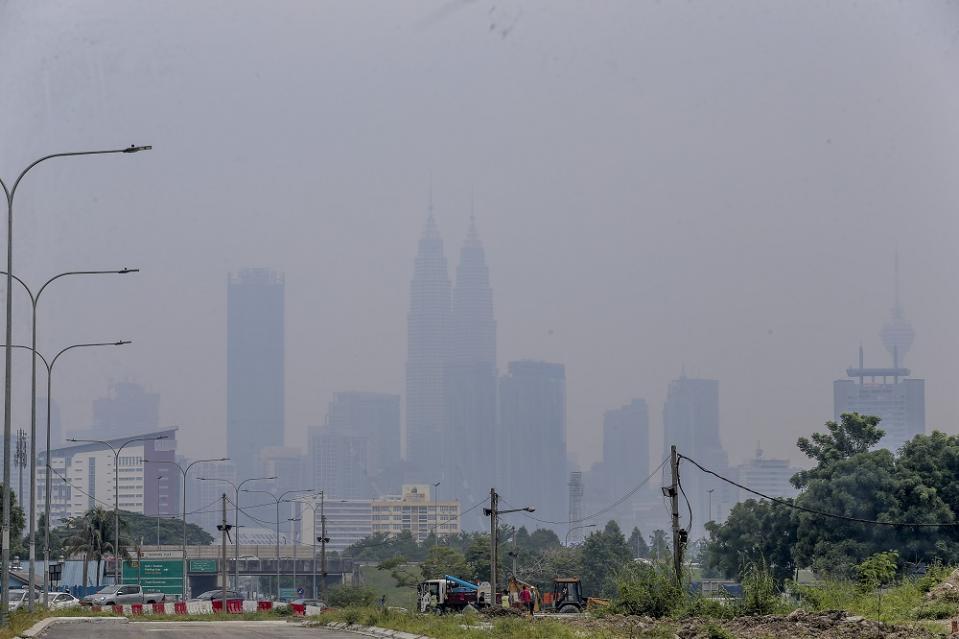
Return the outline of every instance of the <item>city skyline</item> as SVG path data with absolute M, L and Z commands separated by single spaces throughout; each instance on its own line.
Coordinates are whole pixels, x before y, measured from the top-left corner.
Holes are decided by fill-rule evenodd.
M 447 19 L 429 22 L 430 9 L 390 6 L 373 21 L 362 7 L 337 7 L 333 21 L 313 7 L 291 6 L 266 16 L 241 0 L 230 14 L 231 25 L 270 33 L 262 48 L 234 42 L 216 10 L 194 5 L 175 17 L 147 3 L 7 7 L 0 52 L 20 61 L 0 102 L 4 126 L 3 174 L 48 151 L 149 139 L 157 148 L 135 161 L 51 165 L 31 176 L 19 205 L 17 272 L 31 282 L 76 267 L 140 266 L 136 280 L 62 283 L 41 315 L 43 352 L 78 339 L 129 336 L 137 341 L 122 353 L 92 353 L 64 362 L 54 391 L 67 432 L 92 423 L 91 401 L 113 382 L 133 378 L 162 396 L 161 423 L 181 425 L 182 448 L 197 456 L 222 455 L 226 429 L 223 274 L 260 264 L 287 274 L 287 444 L 303 446 L 333 393 L 346 388 L 403 394 L 410 251 L 420 233 L 432 172 L 435 214 L 451 249 L 467 234 L 471 187 L 496 289 L 499 362 L 525 357 L 567 364 L 570 442 L 582 469 L 601 457 L 597 437 L 603 412 L 635 394 L 648 398 L 651 423 L 658 424 L 668 382 L 684 362 L 690 375 L 721 379 L 729 450 L 746 454 L 762 431 L 764 449 L 777 458 L 796 457 L 795 441 L 832 417 L 830 385 L 861 340 L 868 354 L 882 352 L 875 319 L 889 316 L 889 256 L 899 247 L 907 315 L 919 333 L 906 361 L 927 380 L 927 426 L 957 432 L 959 406 L 951 400 L 949 362 L 959 358 L 959 305 L 949 295 L 959 189 L 948 177 L 956 164 L 954 57 L 951 5 L 797 6 L 777 16 L 755 6 L 703 7 L 627 4 L 605 13 L 562 2 L 563 11 L 527 11 L 506 39 L 490 33 L 485 4 L 471 3 Z M 27 424 L 29 407 L 16 383 L 15 425 Z M 14 296 L 18 342 L 30 339 L 20 315 L 26 301 Z M 47 37 L 50 20 L 77 26 L 68 33 Z M 18 380 L 29 362 L 21 352 L 13 362 Z M 645 38 L 631 37 L 623 25 L 643 25 Z M 362 30 L 364 38 L 344 37 L 343 23 Z M 822 37 L 823 46 L 807 51 L 809 33 Z M 769 427 L 782 404 L 795 409 Z M 343 59 L 355 63 L 355 73 L 338 73 Z M 272 128 L 249 127 L 266 113 Z M 179 187 L 155 188 L 157 174 Z M 737 88 L 729 97 L 713 82 Z M 331 103 L 329 86 L 345 97 Z

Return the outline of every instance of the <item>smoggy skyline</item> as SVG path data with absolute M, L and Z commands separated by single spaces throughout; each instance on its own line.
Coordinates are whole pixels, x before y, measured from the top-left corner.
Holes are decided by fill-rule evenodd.
M 40 304 L 40 348 L 47 353 L 74 342 L 133 339 L 134 345 L 63 359 L 53 384 L 66 432 L 92 423 L 92 400 L 106 395 L 112 381 L 133 380 L 160 394 L 161 426 L 178 426 L 182 453 L 225 454 L 227 276 L 246 267 L 268 267 L 286 277 L 286 443 L 304 445 L 308 426 L 322 423 L 332 393 L 351 389 L 403 394 L 410 278 L 433 187 L 433 209 L 453 280 L 473 201 L 493 288 L 500 374 L 510 361 L 529 358 L 564 363 L 567 372 L 569 449 L 585 468 L 600 455 L 603 413 L 638 396 L 649 403 L 653 457 L 658 456 L 667 385 L 681 373 L 719 380 L 721 438 L 734 463 L 750 456 L 758 440 L 768 455 L 800 460 L 793 443 L 832 417 L 832 386 L 864 345 L 867 366 L 890 361 L 878 334 L 893 305 L 893 254 L 900 252 L 903 308 L 917 335 L 904 364 L 926 381 L 927 427 L 959 433 L 959 405 L 955 397 L 959 312 L 954 276 L 959 220 L 959 85 L 959 6 L 949 2 L 866 5 L 822 2 L 800 4 L 470 1 L 393 3 L 217 1 L 169 4 L 0 0 L 0 50 L 6 89 L 0 96 L 0 176 L 9 180 L 29 161 L 52 151 L 154 144 L 152 153 L 50 163 L 30 174 L 17 197 L 14 256 L 16 274 L 35 284 L 66 269 L 140 267 L 141 274 L 57 282 Z M 14 429 L 29 424 L 28 358 L 16 355 Z M 29 342 L 27 299 L 15 292 L 15 336 Z

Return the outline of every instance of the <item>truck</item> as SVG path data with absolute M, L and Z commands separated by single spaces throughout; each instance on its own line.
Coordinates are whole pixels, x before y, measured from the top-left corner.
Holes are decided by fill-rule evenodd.
M 432 610 L 442 613 L 449 611 L 462 611 L 468 606 L 480 609 L 487 607 L 492 600 L 492 588 L 488 582 L 475 583 L 452 576 L 446 574 L 443 578 L 423 581 L 418 585 L 417 589 L 421 612 Z
M 108 585 L 95 593 L 84 597 L 81 601 L 82 605 L 99 606 L 120 605 L 137 603 L 146 604 L 159 603 L 165 601 L 165 594 L 160 592 L 145 592 L 141 586 L 136 584 Z

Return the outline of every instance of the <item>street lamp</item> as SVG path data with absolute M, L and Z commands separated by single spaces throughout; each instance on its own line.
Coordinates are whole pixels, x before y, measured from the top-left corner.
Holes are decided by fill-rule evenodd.
M 4 387 L 3 472 L 3 486 L 10 486 L 11 456 L 12 342 L 13 234 L 13 204 L 19 185 L 28 172 L 39 164 L 47 160 L 63 157 L 125 153 L 133 153 L 152 149 L 152 146 L 132 146 L 120 149 L 56 153 L 44 156 L 30 163 L 18 175 L 10 188 L 2 179 L 0 183 L 6 197 L 7 213 L 6 308 Z M 6 625 L 9 608 L 9 577 L 11 504 L 9 491 L 4 491 L 2 503 L 3 513 L 0 528 L 0 537 L 3 543 L 0 552 L 0 583 L 3 587 L 0 591 L 0 625 Z
M 115 458 L 115 506 L 114 510 L 115 516 L 114 574 L 115 584 L 120 584 L 120 562 L 119 525 L 119 457 L 124 447 L 132 443 L 141 442 L 163 440 L 169 437 L 165 435 L 138 437 L 126 441 L 117 448 L 107 441 L 92 439 L 69 438 L 68 441 L 78 443 L 94 443 L 101 444 L 109 448 L 113 451 Z M 50 461 L 48 458 L 47 462 L 49 466 Z
M 157 490 L 156 488 L 157 502 L 157 519 L 156 517 L 157 525 L 157 544 L 158 550 L 160 545 L 160 502 L 159 498 L 160 490 L 159 484 L 161 479 L 166 479 L 166 475 L 156 475 L 156 482 Z
M 577 526 L 569 529 L 566 534 L 565 539 L 564 545 L 568 547 L 569 545 L 569 537 L 572 532 L 576 530 L 593 528 L 597 527 L 597 524 L 589 524 L 587 525 Z
M 241 481 L 238 485 L 229 480 L 222 478 L 213 478 L 199 477 L 198 479 L 202 481 L 219 481 L 227 483 L 235 490 L 235 525 L 236 529 L 235 550 L 234 583 L 234 590 L 239 590 L 239 545 L 240 539 L 239 510 L 239 494 L 244 484 L 254 481 L 269 480 L 276 480 L 277 476 L 250 478 Z
M 297 594 L 296 575 L 297 577 L 296 569 L 297 551 L 297 547 L 295 529 L 295 523 L 301 521 L 302 517 L 291 516 L 287 521 L 290 522 L 290 532 L 293 554 L 293 580 L 292 584 L 295 595 Z
M 51 479 L 52 467 L 50 463 L 51 443 L 51 429 L 52 377 L 55 364 L 63 354 L 71 350 L 79 348 L 109 346 L 121 346 L 133 343 L 127 339 L 115 342 L 89 343 L 75 344 L 62 349 L 49 361 L 40 353 L 33 348 L 22 345 L 12 345 L 12 348 L 29 350 L 44 363 L 48 373 L 47 380 L 46 448 L 45 460 L 47 467 L 45 477 L 45 497 L 44 514 L 45 518 L 44 539 L 44 559 L 45 565 L 50 566 L 50 543 L 49 538 L 51 502 Z M 49 596 L 49 578 L 48 571 L 44 571 L 43 585 L 44 583 L 43 606 L 47 607 Z
M 29 576 L 30 584 L 35 582 L 35 563 L 36 559 L 35 540 L 36 511 L 35 507 L 36 495 L 36 406 L 37 396 L 36 373 L 36 358 L 31 358 L 31 431 L 30 446 L 31 454 L 30 473 L 31 487 L 29 513 Z M 11 275 L 12 279 L 16 281 L 24 288 L 30 300 L 32 309 L 32 335 L 31 348 L 35 351 L 37 347 L 37 310 L 40 297 L 48 285 L 63 277 L 85 275 L 120 274 L 138 273 L 139 269 L 122 268 L 124 269 L 72 271 L 64 272 L 51 277 L 42 284 L 35 295 L 27 284 L 20 278 L 15 275 Z M 28 609 L 32 611 L 35 594 L 32 588 L 28 595 Z M 7 275 L 5 271 L 0 271 L 0 275 Z
M 263 490 L 256 490 L 244 489 L 243 492 L 252 493 L 261 493 L 266 495 L 275 501 L 276 509 L 276 594 L 276 600 L 279 600 L 280 584 L 280 533 L 279 529 L 280 525 L 280 504 L 287 495 L 299 492 L 312 492 L 312 489 L 297 489 L 285 491 L 278 497 L 274 496 L 271 492 Z
M 182 476 L 182 536 L 183 572 L 183 594 L 184 600 L 187 596 L 188 586 L 188 568 L 186 548 L 187 544 L 186 498 L 186 490 L 187 474 L 193 465 L 200 463 L 229 461 L 228 457 L 212 459 L 204 459 L 196 460 L 187 465 L 185 469 L 176 462 L 160 462 L 156 460 L 143 460 L 147 463 L 156 463 L 171 464 L 178 469 Z

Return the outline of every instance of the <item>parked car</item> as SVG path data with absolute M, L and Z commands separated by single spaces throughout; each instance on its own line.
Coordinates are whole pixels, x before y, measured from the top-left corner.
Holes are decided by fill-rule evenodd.
M 163 602 L 166 596 L 159 592 L 144 592 L 140 585 L 132 584 L 123 584 L 106 586 L 96 593 L 84 597 L 80 602 L 84 605 L 95 605 L 104 606 L 120 604 L 145 603 L 149 604 Z
M 220 589 L 207 591 L 197 596 L 194 600 L 199 601 L 209 601 L 222 599 L 224 590 Z M 244 599 L 244 595 L 238 591 L 230 590 L 226 590 L 226 599 Z
M 13 611 L 19 609 L 21 605 L 26 606 L 26 599 L 28 592 L 26 589 L 11 589 L 9 592 L 9 610 Z
M 77 607 L 81 605 L 80 600 L 69 593 L 61 592 L 50 592 L 48 595 L 49 607 L 52 609 L 64 609 Z

